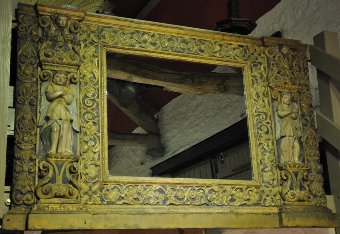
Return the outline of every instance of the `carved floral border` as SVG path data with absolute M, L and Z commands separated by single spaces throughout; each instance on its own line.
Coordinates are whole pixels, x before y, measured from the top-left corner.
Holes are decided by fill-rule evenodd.
M 267 67 L 267 58 L 264 54 L 263 48 L 252 45 L 246 45 L 182 36 L 177 36 L 126 28 L 100 26 L 84 22 L 81 34 L 84 39 L 81 49 L 83 61 L 81 69 L 84 76 L 84 81 L 82 85 L 81 99 L 85 105 L 81 109 L 84 130 L 81 143 L 84 150 L 81 156 L 81 184 L 82 202 L 90 204 L 139 205 L 165 205 L 226 206 L 253 205 L 276 206 L 280 204 L 279 189 L 275 164 L 273 132 L 271 126 L 270 95 L 268 90 L 264 92 L 268 86 L 266 73 Z M 254 164 L 260 164 L 255 178 L 259 178 L 259 182 L 262 187 L 251 185 L 213 185 L 209 186 L 160 184 L 156 185 L 150 184 L 135 184 L 106 182 L 102 185 L 99 179 L 103 169 L 103 153 L 99 153 L 99 149 L 103 149 L 100 136 L 103 130 L 97 116 L 101 114 L 100 121 L 104 119 L 104 113 L 100 98 L 103 91 L 99 89 L 101 80 L 100 73 L 100 50 L 103 46 L 106 49 L 114 48 L 125 49 L 132 53 L 134 49 L 140 53 L 167 54 L 178 57 L 211 59 L 232 63 L 244 68 L 247 94 L 249 119 L 254 119 L 250 129 L 254 158 Z
M 272 94 L 277 87 L 285 88 L 294 87 L 298 89 L 303 131 L 309 133 L 303 143 L 306 161 L 311 168 L 309 175 L 308 186 L 312 195 L 311 202 L 324 205 L 324 194 L 322 187 L 320 165 L 318 164 L 317 141 L 311 106 L 311 97 L 308 84 L 307 60 L 303 53 L 293 49 L 289 56 L 282 55 L 278 46 L 267 46 L 235 41 L 227 42 L 220 39 L 206 39 L 201 36 L 173 35 L 169 33 L 116 26 L 105 26 L 84 21 L 80 23 L 79 40 L 79 56 L 80 60 L 79 75 L 80 124 L 81 130 L 79 137 L 79 180 L 80 202 L 84 204 L 177 206 L 281 206 L 279 172 L 277 166 L 272 110 Z M 141 54 L 206 62 L 218 64 L 233 64 L 244 69 L 247 108 L 254 177 L 258 185 L 236 184 L 229 185 L 217 184 L 208 185 L 197 182 L 195 185 L 166 183 L 135 183 L 106 181 L 103 165 L 105 161 L 103 132 L 105 131 L 103 122 L 105 113 L 102 86 L 103 78 L 101 72 L 101 50 L 112 48 L 134 54 Z M 19 20 L 19 28 L 28 39 L 26 43 L 19 44 L 20 55 L 19 60 L 18 77 L 23 81 L 18 83 L 18 112 L 17 123 L 24 127 L 16 126 L 16 143 L 19 148 L 16 154 L 15 168 L 21 165 L 32 165 L 23 167 L 15 173 L 14 193 L 18 191 L 22 196 L 15 201 L 16 205 L 28 205 L 34 203 L 35 171 L 35 154 L 31 149 L 36 145 L 36 108 L 38 102 L 37 77 L 37 31 L 37 17 L 22 14 L 22 18 L 28 17 L 30 21 Z M 19 61 L 26 56 L 27 60 Z M 37 92 L 30 93 L 33 89 Z

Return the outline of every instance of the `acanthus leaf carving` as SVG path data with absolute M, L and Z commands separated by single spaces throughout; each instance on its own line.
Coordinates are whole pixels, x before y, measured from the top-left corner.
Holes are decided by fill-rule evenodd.
M 37 86 L 38 62 L 37 52 L 38 44 L 38 24 L 37 19 L 34 15 L 28 14 L 21 14 L 18 18 L 18 42 L 17 75 L 16 106 L 15 129 L 15 151 L 13 175 L 12 196 L 13 206 L 29 206 L 35 203 L 36 200 L 34 192 L 35 186 L 35 165 L 37 156 L 34 151 L 36 142 L 36 118 L 38 97 Z

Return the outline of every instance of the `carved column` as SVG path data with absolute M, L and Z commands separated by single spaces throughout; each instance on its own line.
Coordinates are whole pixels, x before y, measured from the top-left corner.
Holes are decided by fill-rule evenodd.
M 272 98 L 273 119 L 276 143 L 276 158 L 278 165 L 281 190 L 281 197 L 284 203 L 288 205 L 311 204 L 324 206 L 326 201 L 323 188 L 322 171 L 319 162 L 318 143 L 314 123 L 310 90 L 308 76 L 307 57 L 300 51 L 296 51 L 285 46 L 267 49 L 267 55 L 269 59 L 270 67 L 268 74 Z
M 39 36 L 38 33 L 38 23 L 35 15 L 33 9 L 29 8 L 21 8 L 18 20 L 18 45 L 17 76 L 16 106 L 15 131 L 15 152 L 12 193 L 13 206 L 27 206 L 32 205 L 35 201 L 34 189 L 35 187 L 35 162 L 37 156 L 35 152 L 36 140 L 36 121 L 38 92 L 37 88 L 38 72 L 38 57 L 37 53 Z
M 20 230 L 24 230 L 26 225 L 26 215 L 30 208 L 36 201 L 35 193 L 36 163 L 37 156 L 36 151 L 36 119 L 38 99 L 38 91 L 37 87 L 38 75 L 38 53 L 37 55 L 39 37 L 38 22 L 34 9 L 22 4 L 18 12 L 18 25 L 17 29 L 18 33 L 17 48 L 17 69 L 16 92 L 15 140 L 15 152 L 13 174 L 13 181 L 11 189 L 12 197 L 12 207 L 9 213 L 7 213 L 4 219 L 4 225 L 6 229 Z
M 39 15 L 40 38 L 39 51 L 39 58 L 41 63 L 39 77 L 39 102 L 38 119 L 37 123 L 38 127 L 38 183 L 36 187 L 36 194 L 39 201 L 50 203 L 73 203 L 79 201 L 78 172 L 78 135 L 79 131 L 78 116 L 78 106 L 79 89 L 78 85 L 80 60 L 79 49 L 79 41 L 80 21 L 82 16 L 71 16 L 62 13 L 56 14 L 50 14 L 45 12 L 41 12 L 38 7 Z

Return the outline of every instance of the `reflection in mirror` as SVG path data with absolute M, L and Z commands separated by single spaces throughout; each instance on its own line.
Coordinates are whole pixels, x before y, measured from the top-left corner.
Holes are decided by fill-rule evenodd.
M 245 103 L 242 70 L 238 68 L 218 67 L 212 65 L 117 54 L 109 53 L 107 57 L 107 108 L 108 130 L 108 163 L 110 175 L 115 176 L 154 177 L 162 177 L 251 180 L 252 176 Z

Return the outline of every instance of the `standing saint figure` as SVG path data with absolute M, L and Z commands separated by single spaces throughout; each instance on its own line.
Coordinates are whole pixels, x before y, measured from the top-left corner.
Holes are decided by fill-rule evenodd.
M 278 105 L 277 111 L 278 117 L 282 120 L 277 122 L 277 140 L 280 140 L 279 154 L 280 154 L 280 163 L 291 162 L 299 162 L 300 150 L 300 145 L 299 140 L 301 136 L 301 132 L 299 128 L 296 123 L 298 116 L 298 108 L 296 104 L 291 102 L 291 94 L 287 92 L 283 92 L 281 97 L 281 101 Z
M 68 76 L 63 72 L 57 72 L 49 83 L 42 87 L 42 96 L 42 100 L 46 99 L 47 103 L 42 101 L 41 108 L 41 115 L 44 121 L 41 132 L 41 138 L 45 149 L 49 155 L 54 155 L 58 154 L 65 155 L 73 155 L 73 131 L 72 127 L 76 113 L 74 105 L 71 105 L 74 101 L 75 90 L 68 85 Z

